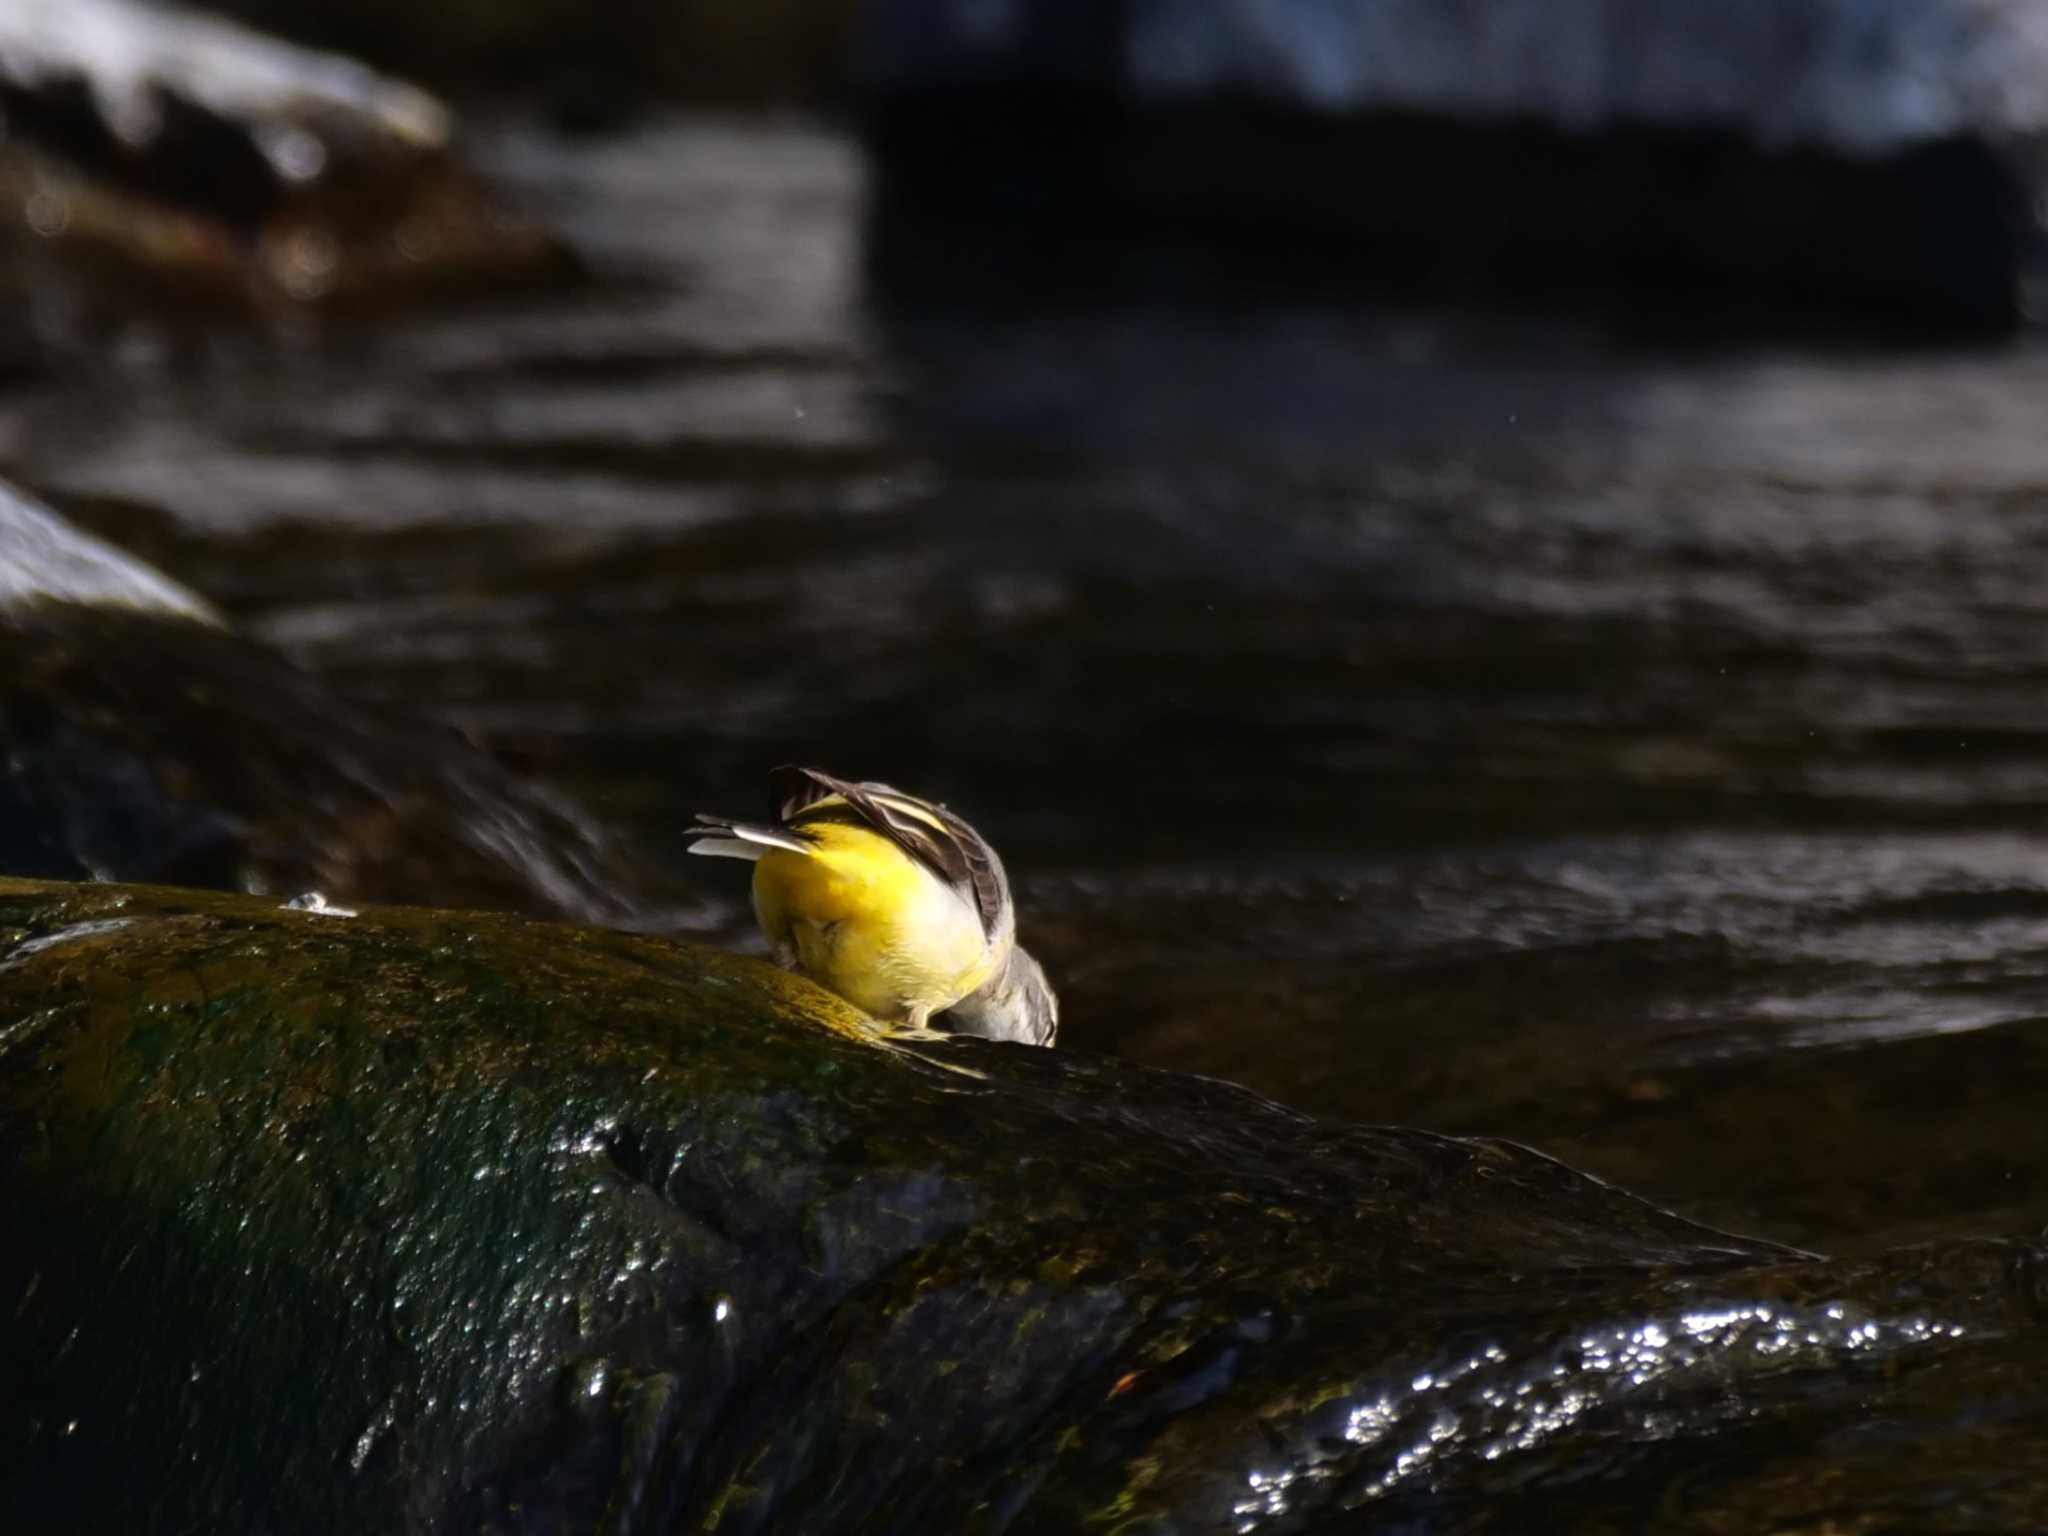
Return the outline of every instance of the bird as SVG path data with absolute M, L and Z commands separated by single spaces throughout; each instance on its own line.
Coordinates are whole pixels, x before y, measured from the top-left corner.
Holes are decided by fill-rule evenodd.
M 1015 941 L 1015 910 L 1002 862 L 984 837 L 948 808 L 883 784 L 840 779 L 818 769 L 784 765 L 769 774 L 773 821 L 755 822 L 699 813 L 690 831 L 692 853 L 751 861 L 754 912 L 779 964 L 807 977 L 885 1023 L 923 1034 L 937 1017 L 953 1032 L 1035 1045 L 1053 1045 L 1058 1026 L 1058 1000 L 1040 964 Z

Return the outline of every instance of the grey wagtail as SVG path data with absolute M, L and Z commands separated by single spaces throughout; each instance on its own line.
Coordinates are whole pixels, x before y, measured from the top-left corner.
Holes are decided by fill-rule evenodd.
M 880 1020 L 922 1030 L 940 1013 L 957 1033 L 1050 1046 L 1058 1029 L 1058 1002 L 1039 964 L 1015 942 L 1015 911 L 1002 863 L 983 836 L 946 808 L 879 783 L 845 781 L 811 768 L 780 767 L 769 776 L 775 821 L 764 824 L 698 814 L 691 852 L 753 862 L 753 909 L 779 964 L 804 975 Z

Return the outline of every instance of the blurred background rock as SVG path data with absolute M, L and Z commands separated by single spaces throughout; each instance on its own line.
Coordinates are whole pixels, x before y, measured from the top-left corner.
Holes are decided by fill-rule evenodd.
M 727 110 L 810 109 L 843 101 L 850 82 L 850 56 L 860 0 L 614 0 L 592 5 L 576 0 L 334 0 L 230 0 L 217 9 L 295 40 L 345 52 L 456 94 L 537 101 L 571 124 L 602 125 L 659 104 Z
M 2025 1 L 1913 4 L 1882 0 L 1755 0 L 1715 7 L 1670 0 L 1626 7 L 1502 0 L 1478 9 L 1399 0 L 1260 6 L 1233 0 L 1055 0 L 902 0 L 582 6 L 551 0 L 500 6 L 453 0 L 415 10 L 390 0 L 334 0 L 308 7 L 242 0 L 230 7 L 251 20 L 458 90 L 540 100 L 565 123 L 606 124 L 651 104 L 815 109 L 862 101 L 880 155 L 918 207 L 1057 208 L 1072 217 L 1351 237 L 1353 259 L 1409 277 L 1441 267 L 1520 282 L 1733 282 L 1793 303 L 1907 307 L 1937 324 L 2006 324 L 2039 260 L 2037 197 L 2048 61 L 2038 9 Z
M 1781 308 L 1852 312 L 1860 324 L 2001 329 L 2027 313 L 2042 261 L 2043 129 L 2048 123 L 2048 28 L 2032 0 L 1749 0 L 1719 8 L 1672 0 L 1627 7 L 1511 0 L 1451 9 L 1412 0 L 1308 0 L 1278 8 L 1229 0 L 1122 0 L 1114 5 L 967 0 L 576 5 L 531 3 L 233 0 L 225 11 L 309 45 L 340 51 L 478 104 L 541 113 L 558 128 L 619 128 L 652 109 L 856 111 L 881 169 L 885 228 L 937 214 L 1035 218 L 1071 229 L 1177 231 L 1261 253 L 1312 246 L 1353 271 L 1441 292 L 1476 280 L 1497 291 L 1728 290 Z M 507 265 L 448 178 L 400 172 L 362 120 L 388 112 L 398 83 L 355 88 L 358 125 L 273 120 L 238 151 L 219 127 L 281 114 L 244 96 L 226 108 L 169 69 L 154 79 L 156 126 L 104 119 L 110 92 L 35 54 L 40 30 L 88 76 L 125 69 L 115 51 L 165 31 L 123 0 L 21 0 L 0 22 L 0 101 L 26 139 L 163 197 L 264 226 L 258 248 L 281 286 L 325 296 L 387 281 L 361 272 L 376 244 L 332 215 L 440 253 L 439 269 Z M 32 233 L 146 248 L 160 267 L 231 265 L 215 231 L 99 205 L 96 187 L 47 186 L 16 169 L 0 190 Z M 327 152 L 315 171 L 278 158 L 286 127 Z M 321 203 L 310 222 L 279 209 Z

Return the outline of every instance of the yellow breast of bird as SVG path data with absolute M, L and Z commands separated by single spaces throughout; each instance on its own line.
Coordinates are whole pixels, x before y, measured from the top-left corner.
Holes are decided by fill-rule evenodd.
M 793 951 L 800 971 L 881 1020 L 901 1020 L 916 1010 L 940 1011 L 982 984 L 1003 959 L 988 942 L 972 905 L 887 838 L 863 827 L 821 822 L 804 828 L 816 841 L 812 851 L 771 850 L 754 864 L 753 893 L 757 917 L 772 942 Z

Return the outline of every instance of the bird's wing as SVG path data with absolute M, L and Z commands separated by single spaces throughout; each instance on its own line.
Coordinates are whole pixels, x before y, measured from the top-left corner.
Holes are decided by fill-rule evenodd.
M 999 938 L 1008 914 L 1008 890 L 1001 862 L 987 842 L 968 823 L 947 809 L 880 783 L 846 781 L 812 768 L 785 766 L 772 771 L 769 784 L 777 816 L 786 826 L 807 814 L 829 815 L 839 810 L 888 839 L 940 877 L 975 908 L 986 936 Z

